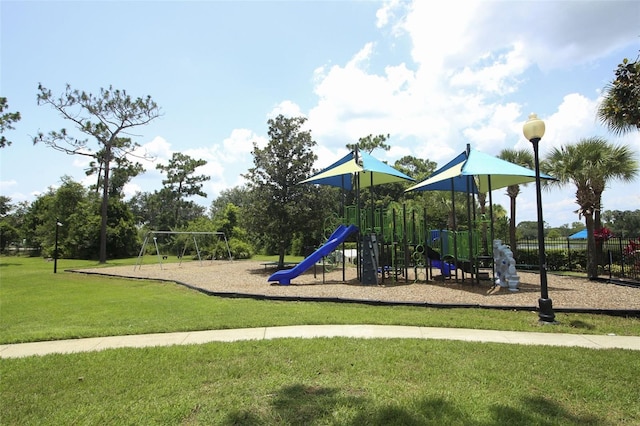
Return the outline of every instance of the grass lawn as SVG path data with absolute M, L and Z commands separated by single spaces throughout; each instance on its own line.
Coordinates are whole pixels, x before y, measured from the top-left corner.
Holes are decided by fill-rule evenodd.
M 637 352 L 405 339 L 286 339 L 154 348 L 105 350 L 100 352 L 0 360 L 0 424 L 272 424 L 399 425 L 444 424 L 484 425 L 505 424 L 631 425 L 640 423 L 640 359 Z M 123 334 L 297 324 L 364 323 L 583 333 L 640 335 L 639 320 L 595 315 L 559 314 L 560 326 L 537 326 L 537 313 L 465 309 L 435 309 L 323 303 L 279 302 L 215 298 L 176 285 L 152 281 L 117 279 L 63 272 L 63 268 L 95 266 L 92 262 L 62 260 L 58 265 L 58 274 L 53 274 L 53 265 L 41 259 L 0 257 L 0 343 Z
M 399 425 L 446 424 L 477 425 L 636 425 L 640 422 L 638 352 L 619 350 L 599 350 L 405 339 L 356 339 L 334 338 L 309 340 L 285 339 L 273 341 L 222 343 L 172 347 L 106 350 L 101 352 L 1 360 L 0 406 L 3 424 L 175 424 L 268 425 L 272 424 Z
M 53 264 L 38 258 L 0 257 L 0 343 L 10 343 L 114 335 L 270 326 L 321 324 L 365 324 L 402 325 L 574 333 L 633 335 L 640 336 L 640 319 L 597 315 L 557 313 L 556 317 L 560 324 L 553 327 L 539 326 L 537 312 L 517 312 L 481 309 L 445 309 L 395 306 L 390 307 L 355 304 L 263 301 L 212 297 L 176 284 L 156 281 L 115 278 L 64 272 L 64 268 L 95 267 L 96 262 L 64 260 L 59 263 L 58 274 L 53 274 Z M 135 264 L 135 259 L 128 259 L 111 264 Z

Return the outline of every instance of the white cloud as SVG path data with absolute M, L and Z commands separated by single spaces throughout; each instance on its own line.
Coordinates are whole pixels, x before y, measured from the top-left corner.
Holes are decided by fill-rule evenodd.
M 14 179 L 10 179 L 12 180 L 0 181 L 0 190 L 3 194 L 4 193 L 9 190 L 10 190 L 10 188 L 14 187 L 19 183 Z
M 549 117 L 543 118 L 545 122 L 545 134 L 540 145 L 540 150 L 541 156 L 549 152 L 552 148 L 574 143 L 583 138 L 595 136 L 601 136 L 602 129 L 598 129 L 598 124 L 596 121 L 596 115 L 597 101 L 588 99 L 583 95 L 576 93 L 565 95 L 562 102 L 558 107 L 557 111 Z
M 412 62 L 386 63 L 384 67 L 374 67 L 370 61 L 382 52 L 381 41 L 367 42 L 343 65 L 335 64 L 318 68 L 314 73 L 314 90 L 319 102 L 309 110 L 310 125 L 321 144 L 319 151 L 323 167 L 339 157 L 334 151 L 368 134 L 390 133 L 393 150 L 385 154 L 390 162 L 407 154 L 436 161 L 441 165 L 463 150 L 467 142 L 477 149 L 495 155 L 505 147 L 530 149 L 530 144 L 522 135 L 522 126 L 529 112 L 523 110 L 525 103 L 535 97 L 534 105 L 542 105 L 548 111 L 540 116 L 547 122 L 547 131 L 541 145 L 541 156 L 555 146 L 604 133 L 594 117 L 598 101 L 587 96 L 598 94 L 595 90 L 584 93 L 563 93 L 554 87 L 554 96 L 562 96 L 560 104 L 551 103 L 539 93 L 523 93 L 523 87 L 533 75 L 548 86 L 546 73 L 558 68 L 574 71 L 576 66 L 606 55 L 624 43 L 620 34 L 630 31 L 611 31 L 610 26 L 634 20 L 624 15 L 640 12 L 639 6 L 626 1 L 616 13 L 605 1 L 594 6 L 580 2 L 542 2 L 525 5 L 520 2 L 453 1 L 442 3 L 416 1 L 408 5 L 394 1 L 385 2 L 376 15 L 378 28 L 388 26 L 404 31 L 393 35 L 409 37 Z M 575 220 L 572 188 L 566 188 L 545 196 L 554 201 L 550 217 Z M 584 22 L 598 22 L 601 16 L 608 16 L 607 20 L 598 24 L 598 42 Z M 640 138 L 634 137 L 629 144 L 640 151 Z M 529 201 L 535 213 L 535 195 Z
M 222 145 L 222 151 L 217 153 L 221 156 L 222 161 L 226 163 L 232 163 L 239 160 L 243 161 L 250 157 L 254 142 L 256 143 L 259 148 L 263 148 L 268 142 L 265 137 L 258 135 L 247 129 L 234 129 L 228 138 L 224 139 Z
M 153 140 L 149 142 L 142 145 L 136 150 L 136 154 L 142 156 L 165 160 L 171 158 L 172 153 L 170 147 L 170 143 L 160 136 L 156 136 Z
M 260 146 L 265 144 L 265 138 L 257 135 L 248 129 L 234 129 L 228 137 L 221 141 L 205 147 L 179 150 L 192 158 L 206 160 L 206 164 L 196 169 L 195 174 L 209 176 L 210 180 L 204 183 L 203 189 L 209 196 L 206 200 L 201 197 L 194 197 L 194 201 L 205 205 L 212 197 L 215 198 L 223 189 L 244 184 L 244 179 L 239 175 L 248 169 L 252 160 L 251 153 L 254 140 Z M 165 175 L 155 168 L 157 164 L 167 164 L 175 151 L 171 143 L 160 137 L 156 137 L 150 142 L 141 146 L 136 153 L 136 160 L 144 164 L 147 171 L 126 185 L 124 189 L 125 194 L 128 198 L 139 191 L 143 192 L 156 190 L 161 187 L 161 182 Z
M 615 7 L 609 2 L 604 1 L 596 2 L 538 2 L 531 9 L 527 8 L 528 17 L 512 21 L 507 32 L 512 33 L 517 31 L 522 33 L 521 40 L 528 40 L 531 57 L 542 70 L 570 67 L 576 64 L 587 63 L 603 55 L 611 53 L 638 37 L 637 25 L 640 14 L 640 3 L 633 1 L 625 1 L 615 2 Z M 516 5 L 509 4 L 504 13 L 503 22 L 508 23 L 508 11 Z M 515 27 L 527 21 L 526 29 Z
M 300 107 L 294 102 L 289 100 L 285 100 L 276 105 L 267 115 L 267 119 L 272 119 L 280 115 L 287 117 L 299 117 L 304 115 L 301 111 Z
M 72 167 L 82 170 L 83 176 L 85 176 L 84 172 L 85 173 L 89 168 L 91 162 L 95 161 L 95 158 L 91 156 L 94 152 L 89 149 L 86 148 L 78 150 L 78 154 L 75 154 L 71 156 L 72 161 L 71 162 Z
M 135 194 L 139 192 L 143 192 L 143 188 L 139 185 L 135 183 L 129 182 L 124 185 L 123 190 L 123 195 L 125 200 L 127 200 L 134 196 Z
M 520 106 L 514 103 L 507 104 L 502 104 L 486 105 L 485 109 L 488 113 L 487 117 L 476 122 L 485 123 L 479 126 L 467 128 L 463 132 L 465 136 L 474 148 L 484 152 L 496 154 L 502 149 L 513 147 L 517 140 L 512 134 L 522 128 L 518 124 L 518 129 L 514 129 L 514 123 L 518 120 L 521 115 Z
M 510 50 L 505 53 L 487 54 L 483 57 L 478 58 L 477 62 L 471 65 L 465 67 L 460 71 L 453 74 L 450 80 L 452 87 L 467 87 L 472 90 L 474 89 L 480 92 L 488 94 L 504 95 L 515 92 L 517 90 L 519 83 L 518 77 L 526 70 L 529 64 L 524 55 L 522 43 L 515 43 Z
M 413 156 L 413 150 L 405 146 L 391 145 L 391 149 L 387 152 L 387 156 L 389 159 L 388 163 L 392 164 L 395 160 L 395 159 L 399 159 L 406 156 Z
M 212 104 L 188 104 L 192 109 L 175 128 L 149 141 L 136 154 L 153 156 L 155 160 L 139 160 L 148 171 L 125 188 L 128 193 L 138 190 L 148 191 L 160 188 L 163 176 L 155 168 L 156 164 L 166 164 L 175 150 L 208 161 L 202 172 L 213 178 L 204 185 L 210 199 L 222 190 L 245 182 L 241 176 L 252 164 L 253 142 L 262 148 L 268 143 L 262 117 L 275 118 L 278 114 L 309 117 L 306 125 L 317 142 L 318 167 L 325 167 L 346 153 L 345 145 L 369 134 L 390 134 L 391 151 L 376 154 L 391 163 L 406 154 L 444 164 L 464 149 L 466 144 L 490 154 L 496 154 L 505 147 L 531 148 L 522 135 L 522 125 L 532 106 L 547 123 L 547 132 L 540 147 L 543 155 L 552 147 L 574 142 L 583 137 L 602 135 L 613 142 L 629 144 L 640 153 L 640 137 L 636 134 L 617 138 L 607 134 L 595 119 L 597 89 L 606 84 L 606 79 L 581 85 L 581 79 L 593 78 L 591 68 L 602 68 L 599 59 L 622 48 L 637 52 L 637 18 L 640 11 L 640 2 L 612 2 L 546 1 L 542 2 L 451 0 L 443 2 L 384 0 L 374 16 L 353 24 L 358 37 L 343 33 L 348 38 L 324 39 L 320 43 L 335 43 L 336 56 L 317 55 L 311 43 L 304 57 L 305 68 L 286 68 L 293 73 L 307 73 L 316 66 L 312 76 L 302 74 L 293 86 L 288 75 L 272 75 L 273 92 L 263 91 L 254 99 L 234 91 L 229 96 L 221 90 L 218 105 L 228 106 L 215 125 L 215 133 L 209 125 L 198 128 L 183 125 L 191 120 L 200 124 L 211 121 L 211 111 L 203 121 L 198 114 Z M 56 171 L 72 171 L 82 177 L 88 158 L 63 158 L 56 166 Z M 558 217 L 561 213 L 552 209 L 573 198 L 572 188 L 549 194 L 551 217 Z M 253 90 L 252 81 L 264 82 L 264 68 L 257 74 L 250 74 L 255 67 L 243 67 L 242 90 Z M 309 88 L 300 87 L 311 76 L 316 103 L 308 104 Z M 242 128 L 224 128 L 227 118 L 232 122 L 242 122 Z M 209 74 L 206 90 L 219 83 Z M 203 141 L 202 134 L 216 134 L 215 138 Z M 237 109 L 239 95 L 247 102 Z M 535 215 L 535 198 L 530 198 L 529 202 Z M 231 87 L 230 80 L 221 80 L 223 85 Z M 237 110 L 241 110 L 242 118 L 233 117 Z M 196 57 L 193 66 L 202 66 Z M 180 99 L 189 91 L 180 90 Z M 175 104 L 168 111 L 179 111 Z
M 219 152 L 217 145 L 211 148 L 207 148 L 189 149 L 182 152 L 184 154 L 194 159 L 206 161 L 206 164 L 197 168 L 194 172 L 195 175 L 199 175 L 203 174 L 207 176 L 210 176 L 211 180 L 219 180 L 224 178 L 224 172 L 223 159 L 216 154 Z
M 445 2 L 429 2 L 415 1 L 402 26 L 414 41 L 413 56 L 416 62 L 433 66 L 462 67 L 469 61 L 473 62 L 487 53 L 504 50 L 512 43 L 520 43 L 529 60 L 544 71 L 568 67 L 592 61 L 600 56 L 611 53 L 637 37 L 637 23 L 640 12 L 640 3 L 631 1 L 616 2 L 614 7 L 607 1 L 588 2 L 576 1 L 548 1 L 531 3 L 512 1 L 481 2 L 472 0 L 454 0 Z
M 19 185 L 18 181 L 12 179 L 8 180 L 0 181 L 0 195 L 6 196 L 10 198 L 12 204 L 18 203 L 24 201 L 30 200 L 32 197 L 15 190 Z M 32 196 L 35 194 L 31 194 Z
M 505 137 L 505 133 L 503 129 L 493 126 L 485 126 L 478 129 L 465 129 L 464 134 L 472 144 L 471 145 L 482 151 L 486 150 L 482 148 L 493 147 L 496 141 L 502 142 Z
M 369 72 L 369 61 L 376 51 L 376 43 L 368 42 L 343 66 L 319 67 L 315 73 L 315 92 L 319 99 L 309 113 L 312 128 L 320 140 L 330 146 L 342 146 L 367 134 L 388 133 L 400 140 L 412 140 L 414 153 L 438 161 L 446 159 L 446 155 L 469 143 L 496 152 L 508 145 L 526 144 L 520 133 L 524 119 L 521 103 L 501 100 L 497 98 L 516 93 L 525 80 L 525 73 L 542 58 L 554 54 L 555 44 L 548 38 L 532 37 L 537 31 L 522 24 L 534 20 L 555 8 L 547 5 L 528 8 L 506 2 L 487 3 L 455 1 L 445 3 L 413 2 L 405 14 L 404 4 L 393 1 L 384 3 L 377 14 L 378 26 L 400 24 L 412 42 L 412 54 L 415 64 L 410 67 L 405 63 L 386 65 L 383 73 Z M 547 118 L 549 129 L 564 129 L 549 132 L 545 139 L 553 135 L 555 141 L 566 141 L 578 132 L 595 131 L 595 102 L 580 94 L 566 96 L 557 113 Z M 562 42 L 562 33 L 553 35 Z M 571 4 L 572 9 L 584 6 Z
M 636 159 L 640 164 L 640 133 L 636 132 L 632 132 L 624 135 L 610 138 L 611 142 L 616 144 L 629 146 L 631 149 L 635 151 L 636 155 Z
M 344 147 L 337 149 L 330 149 L 326 146 L 320 144 L 314 152 L 318 156 L 318 160 L 315 162 L 314 166 L 318 171 L 332 164 L 347 154 L 348 150 Z
M 390 20 L 392 20 L 395 15 L 395 9 L 397 9 L 400 4 L 399 0 L 388 0 L 383 3 L 381 8 L 377 10 L 376 15 L 376 27 L 380 28 L 384 27 L 389 24 Z
M 492 116 L 507 110 L 511 119 L 517 119 L 518 106 L 512 103 L 506 106 L 490 104 L 486 96 L 501 95 L 515 91 L 519 83 L 518 76 L 524 72 L 528 63 L 521 44 L 513 43 L 497 53 L 476 54 L 468 58 L 471 65 L 464 68 L 447 68 L 448 60 L 466 46 L 468 41 L 463 29 L 472 22 L 474 6 L 467 8 L 461 16 L 457 1 L 437 12 L 426 2 L 415 2 L 402 22 L 413 43 L 413 56 L 418 68 L 412 69 L 405 63 L 387 65 L 381 75 L 368 71 L 368 61 L 375 49 L 375 44 L 368 43 L 343 67 L 334 64 L 330 69 L 320 68 L 315 73 L 315 91 L 319 98 L 318 104 L 310 111 L 309 116 L 316 133 L 326 143 L 336 145 L 352 142 L 367 134 L 389 133 L 401 140 L 412 140 L 415 154 L 440 162 L 467 142 L 492 143 L 497 140 L 502 144 L 509 135 L 498 126 L 506 125 L 507 133 L 515 126 L 503 119 L 491 121 Z M 387 3 L 383 8 L 398 7 L 396 3 Z M 453 29 L 447 20 L 455 18 L 456 24 Z M 380 14 L 392 16 L 387 9 Z M 472 140 L 465 141 L 465 136 Z
M 414 61 L 430 72 L 424 72 L 425 76 L 431 75 L 436 77 L 440 75 L 446 58 L 459 53 L 463 51 L 465 46 L 468 42 L 469 29 L 473 19 L 477 14 L 476 10 L 485 6 L 480 2 L 466 2 L 462 3 L 457 1 L 435 2 L 415 1 L 403 22 L 402 27 L 412 39 L 413 48 L 411 53 Z
M 172 155 L 171 144 L 162 137 L 161 136 L 157 136 L 149 142 L 143 144 L 135 150 L 129 160 L 141 163 L 145 169 L 147 173 L 160 173 L 158 172 L 154 172 L 157 164 L 166 164 Z

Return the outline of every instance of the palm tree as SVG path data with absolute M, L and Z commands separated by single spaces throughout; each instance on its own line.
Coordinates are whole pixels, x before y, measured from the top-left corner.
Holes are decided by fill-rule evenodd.
M 571 182 L 576 185 L 576 202 L 580 208 L 576 211 L 580 216 L 584 216 L 587 230 L 587 274 L 589 279 L 597 278 L 598 273 L 597 254 L 594 232 L 596 228 L 596 219 L 600 221 L 601 196 L 608 182 L 617 179 L 625 181 L 632 181 L 639 172 L 638 163 L 633 157 L 633 152 L 628 146 L 616 146 L 599 137 L 593 137 L 579 140 L 576 144 L 554 148 L 542 164 L 542 168 L 557 179 L 548 183 L 552 186 L 556 185 L 563 186 Z
M 616 78 L 605 87 L 601 104 L 599 106 L 597 112 L 597 116 L 600 122 L 606 126 L 611 132 L 618 135 L 621 134 L 629 133 L 635 130 L 640 130 L 640 108 L 638 108 L 640 101 L 640 57 L 633 62 L 625 58 L 621 64 L 619 64 L 615 74 Z
M 591 167 L 599 172 L 594 177 L 592 184 L 597 203 L 596 209 L 594 215 L 594 222 L 596 229 L 602 228 L 601 215 L 601 207 L 602 195 L 609 181 L 618 179 L 627 182 L 631 182 L 637 177 L 640 170 L 638 162 L 634 157 L 634 153 L 629 146 L 615 146 L 607 144 L 605 140 L 597 138 L 598 142 L 603 145 L 603 155 L 595 160 Z
M 511 249 L 516 257 L 516 199 L 520 192 L 520 186 L 518 184 L 508 186 L 506 194 L 510 197 L 510 209 L 509 236 Z M 519 150 L 511 149 L 503 149 L 500 153 L 498 157 L 504 160 L 524 167 L 533 168 L 534 166 L 534 158 L 532 152 L 523 149 Z

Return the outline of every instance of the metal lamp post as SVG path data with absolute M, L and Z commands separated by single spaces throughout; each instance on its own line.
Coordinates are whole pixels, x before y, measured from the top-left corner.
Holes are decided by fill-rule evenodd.
M 534 152 L 535 176 L 537 204 L 538 237 L 539 249 L 539 266 L 541 290 L 541 296 L 539 299 L 539 321 L 542 323 L 555 323 L 555 316 L 552 306 L 552 300 L 548 297 L 547 268 L 544 235 L 544 225 L 542 207 L 539 152 L 539 143 L 545 132 L 545 124 L 537 115 L 532 113 L 523 127 L 524 136 L 532 143 Z
M 54 256 L 54 273 L 57 273 L 57 269 L 58 249 L 58 239 L 59 229 L 62 225 L 62 224 L 56 217 L 55 241 Z

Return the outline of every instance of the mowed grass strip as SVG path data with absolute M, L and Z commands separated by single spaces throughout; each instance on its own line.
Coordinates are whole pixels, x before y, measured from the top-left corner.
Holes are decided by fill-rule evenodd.
M 135 349 L 115 349 L 98 352 L 1 360 L 0 405 L 3 424 L 145 424 L 294 425 L 298 424 L 383 425 L 463 424 L 468 425 L 518 424 L 537 425 L 635 425 L 640 423 L 640 407 L 637 400 L 640 382 L 638 354 L 632 351 L 550 347 L 405 339 L 288 339 Z
M 451 424 L 631 425 L 640 423 L 640 407 L 637 403 L 640 365 L 636 351 L 606 350 L 406 339 L 288 339 L 118 350 L 0 360 L 0 419 L 2 424 L 235 424 L 258 425 L 285 424 L 394 425 Z M 9 342 L 138 333 L 280 325 L 346 323 L 397 324 L 554 332 L 563 331 L 638 335 L 638 320 L 596 315 L 558 315 L 561 325 L 538 327 L 536 313 L 464 309 L 433 309 L 398 307 L 378 307 L 350 304 L 273 302 L 210 297 L 175 284 L 64 273 L 52 274 L 52 265 L 40 259 L 0 258 L 0 321 L 2 342 Z M 65 268 L 95 266 L 91 262 L 65 261 Z
M 557 314 L 560 324 L 552 327 L 538 325 L 537 312 L 520 312 L 480 309 L 438 309 L 400 306 L 384 307 L 355 304 L 263 301 L 212 297 L 173 283 L 115 278 L 66 272 L 59 267 L 72 268 L 96 266 L 95 262 L 65 260 L 60 262 L 57 274 L 53 274 L 53 264 L 37 258 L 0 257 L 0 344 L 99 336 L 272 326 L 322 324 L 368 324 L 421 326 L 599 334 L 640 335 L 640 320 L 636 318 L 624 318 L 602 315 L 570 314 Z M 135 259 L 121 261 L 134 265 Z

